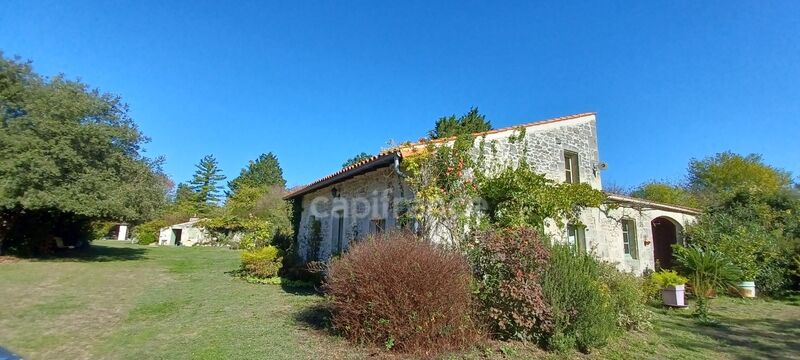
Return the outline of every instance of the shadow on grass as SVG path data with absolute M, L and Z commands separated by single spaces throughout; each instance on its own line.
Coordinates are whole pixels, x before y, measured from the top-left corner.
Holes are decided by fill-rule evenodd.
M 701 324 L 692 316 L 690 311 L 683 310 L 679 312 L 669 311 L 658 332 L 661 339 L 671 346 L 678 348 L 701 350 L 712 352 L 722 352 L 731 357 L 737 359 L 791 358 L 800 352 L 800 319 L 752 318 L 736 318 L 712 313 L 714 320 L 720 321 L 717 325 L 710 326 Z
M 321 331 L 332 331 L 330 319 L 330 310 L 325 305 L 320 304 L 305 308 L 294 315 L 294 320 L 301 326 Z
M 112 247 L 94 244 L 84 248 L 72 249 L 65 249 L 60 251 L 49 257 L 36 259 L 44 261 L 65 261 L 88 262 L 101 262 L 143 260 L 148 249 L 121 247 Z

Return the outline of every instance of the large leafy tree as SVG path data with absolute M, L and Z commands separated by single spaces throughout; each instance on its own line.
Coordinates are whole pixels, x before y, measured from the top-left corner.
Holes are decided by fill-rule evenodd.
M 433 139 L 446 138 L 461 135 L 487 131 L 492 129 L 491 123 L 485 119 L 485 115 L 481 115 L 477 107 L 472 107 L 467 113 L 459 117 L 454 114 L 449 116 L 442 117 L 437 120 L 434 129 L 429 132 L 429 136 Z
M 277 158 L 272 152 L 265 154 L 261 154 L 255 161 L 250 161 L 247 167 L 243 168 L 238 176 L 228 183 L 230 190 L 230 195 L 246 187 L 253 187 L 265 189 L 272 186 L 276 186 L 284 187 L 286 182 L 283 176 L 282 169 Z
M 368 159 L 372 157 L 372 155 L 366 153 L 366 152 L 362 152 L 349 159 L 344 163 L 342 165 L 343 168 L 346 167 L 353 165 L 361 161 Z
M 683 206 L 690 207 L 694 207 L 698 206 L 698 202 L 691 192 L 687 191 L 684 187 L 664 182 L 652 181 L 641 185 L 631 192 L 631 196 L 661 203 Z
M 196 170 L 193 178 L 190 183 L 191 190 L 194 192 L 195 201 L 201 206 L 201 210 L 207 210 L 208 207 L 213 206 L 219 203 L 222 187 L 219 183 L 225 179 L 219 166 L 217 161 L 213 155 L 205 155 L 196 166 Z
M 119 97 L 89 88 L 86 84 L 60 76 L 44 78 L 35 73 L 29 63 L 5 58 L 0 53 L 0 249 L 11 249 L 21 252 L 35 248 L 43 248 L 47 239 L 59 238 L 66 242 L 85 239 L 87 224 L 94 220 L 140 221 L 153 216 L 165 203 L 169 181 L 160 169 L 161 160 L 148 159 L 141 154 L 141 146 L 147 141 L 128 114 L 128 108 Z
M 730 152 L 724 152 L 699 160 L 695 159 L 690 162 L 689 166 L 688 185 L 689 189 L 708 205 L 713 205 L 723 203 L 729 200 L 737 194 L 743 192 L 765 194 L 773 194 L 792 187 L 791 175 L 787 172 L 764 163 L 762 157 L 756 153 L 744 156 Z

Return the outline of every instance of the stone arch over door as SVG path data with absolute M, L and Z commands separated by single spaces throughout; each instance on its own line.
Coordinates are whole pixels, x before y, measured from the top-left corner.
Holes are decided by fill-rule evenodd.
M 673 265 L 673 258 L 672 245 L 679 243 L 680 237 L 682 233 L 682 226 L 675 220 L 665 216 L 661 216 L 651 220 L 651 225 L 653 240 L 653 246 L 655 266 L 656 269 L 670 269 Z

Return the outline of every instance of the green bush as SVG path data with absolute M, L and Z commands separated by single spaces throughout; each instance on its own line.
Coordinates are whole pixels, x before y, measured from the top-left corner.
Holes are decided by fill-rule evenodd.
M 621 306 L 622 300 L 614 301 L 609 285 L 603 281 L 604 269 L 601 263 L 591 255 L 583 253 L 576 253 L 569 245 L 553 244 L 551 251 L 551 256 L 547 267 L 542 276 L 542 286 L 546 301 L 550 306 L 553 322 L 552 331 L 545 343 L 546 347 L 554 350 L 563 351 L 574 348 L 587 353 L 593 348 L 604 345 L 614 334 L 619 333 L 617 306 Z
M 159 230 L 167 225 L 164 221 L 160 220 L 152 220 L 138 225 L 133 228 L 133 235 L 139 245 L 148 245 L 157 242 L 159 237 Z
M 252 276 L 266 278 L 277 276 L 282 264 L 282 258 L 279 249 L 273 246 L 268 246 L 243 252 L 241 255 L 242 267 L 242 271 Z
M 620 272 L 612 265 L 607 263 L 603 263 L 601 269 L 602 274 L 601 279 L 608 287 L 611 298 L 612 307 L 617 316 L 617 324 L 619 328 L 626 330 L 632 330 L 645 329 L 651 327 L 652 312 L 647 309 L 646 304 L 650 295 L 646 292 L 643 284 L 647 279 L 638 277 L 632 274 Z
M 481 313 L 490 326 L 493 333 L 503 339 L 512 338 L 527 341 L 543 342 L 550 332 L 552 321 L 549 307 L 544 298 L 541 282 L 541 275 L 547 265 L 550 254 L 538 231 L 527 228 L 517 228 L 490 231 L 480 234 L 474 248 L 471 252 L 471 259 L 476 276 L 476 296 L 481 306 Z
M 652 280 L 661 288 L 666 288 L 671 286 L 682 285 L 687 283 L 688 279 L 678 274 L 673 270 L 662 270 L 652 274 Z

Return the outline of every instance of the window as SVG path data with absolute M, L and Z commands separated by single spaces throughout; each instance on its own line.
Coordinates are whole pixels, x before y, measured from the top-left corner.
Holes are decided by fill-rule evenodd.
M 385 219 L 374 219 L 376 220 L 371 220 L 370 225 L 370 233 L 375 234 L 380 234 L 385 232 L 385 223 Z
M 336 254 L 340 254 L 343 248 L 344 226 L 344 215 L 342 210 L 340 210 L 335 212 L 335 216 L 334 217 L 336 221 L 336 226 L 334 230 L 334 247 L 335 245 L 334 252 Z
M 570 183 L 580 183 L 579 171 L 579 167 L 578 154 L 574 152 L 568 151 L 564 151 L 565 169 L 565 182 Z
M 567 240 L 569 245 L 574 249 L 581 253 L 586 252 L 585 227 L 580 225 L 568 224 L 567 227 Z
M 637 241 L 636 232 L 636 226 L 634 221 L 630 219 L 623 219 L 621 223 L 622 227 L 624 253 L 634 259 L 638 259 Z

